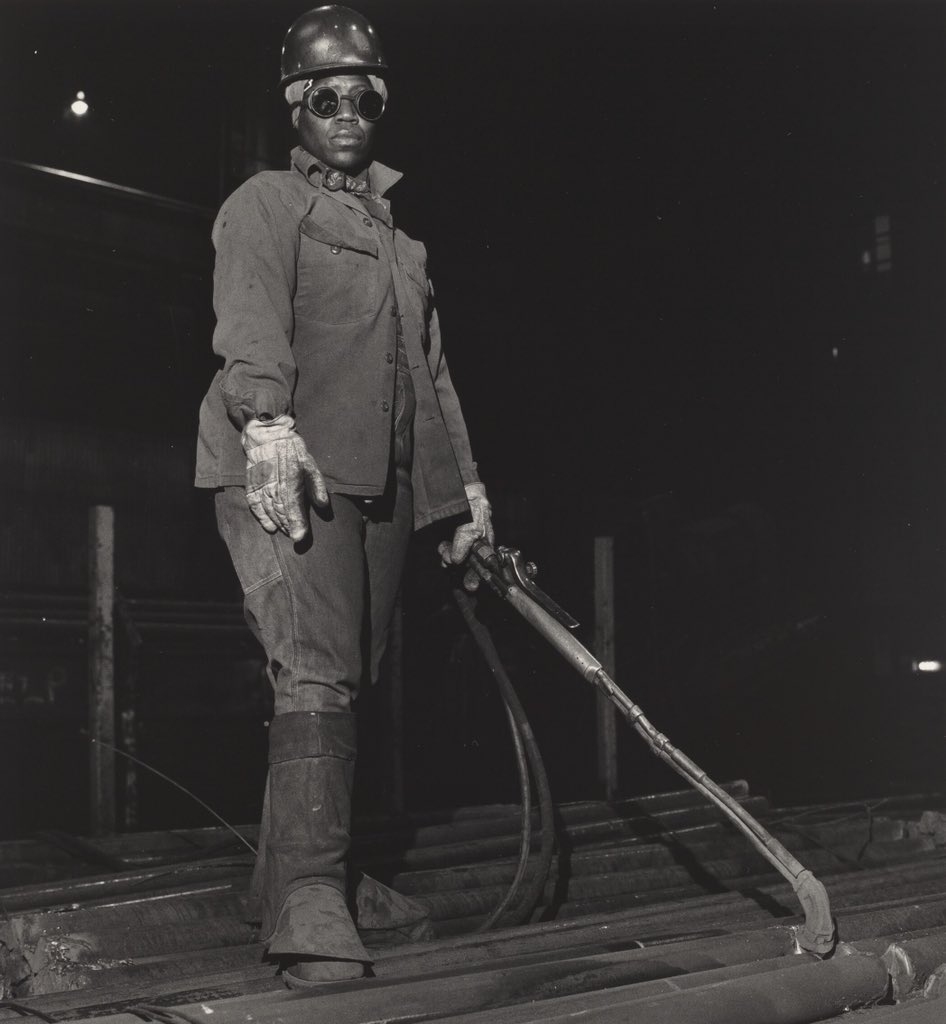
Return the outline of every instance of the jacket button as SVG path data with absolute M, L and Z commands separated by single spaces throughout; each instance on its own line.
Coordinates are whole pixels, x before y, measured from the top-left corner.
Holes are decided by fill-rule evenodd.
M 337 245 L 332 245 L 330 250 L 332 254 L 339 254 L 341 251 L 341 247 Z
M 390 410 L 390 406 L 388 401 L 383 401 L 382 404 L 382 411 L 386 412 Z
M 368 227 L 372 226 L 372 222 L 370 218 L 364 216 L 363 221 L 364 225 Z
M 392 364 L 394 360 L 394 356 L 390 352 L 385 354 L 385 359 L 388 364 Z

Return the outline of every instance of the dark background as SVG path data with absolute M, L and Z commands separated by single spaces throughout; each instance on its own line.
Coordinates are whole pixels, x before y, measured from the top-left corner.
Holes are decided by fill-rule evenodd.
M 741 776 L 776 800 L 811 800 L 943 787 L 946 746 L 944 676 L 911 671 L 916 658 L 946 658 L 943 537 L 944 140 L 946 8 L 942 2 L 847 0 L 720 2 L 377 0 L 356 5 L 378 28 L 393 69 L 378 157 L 406 174 L 391 196 L 398 223 L 427 244 L 448 353 L 502 539 L 541 563 L 541 582 L 592 630 L 592 538 L 616 537 L 617 679 L 675 741 L 717 777 Z M 306 5 L 282 1 L 0 2 L 0 185 L 4 239 L 0 297 L 4 512 L 0 541 L 0 583 L 8 610 L 29 593 L 78 600 L 85 584 L 85 508 L 100 501 L 116 506 L 119 590 L 132 599 L 235 601 L 238 597 L 206 497 L 190 489 L 197 406 L 212 374 L 209 225 L 220 199 L 257 169 L 286 166 L 292 133 L 277 85 L 281 36 Z M 516 797 L 501 710 L 458 623 L 431 555 L 436 536 L 418 538 L 405 595 L 406 794 L 414 807 Z M 252 819 L 258 805 L 266 702 L 252 648 L 193 640 L 147 640 L 135 668 L 140 752 L 234 817 Z M 0 699 L 6 770 L 28 777 L 4 828 L 83 827 L 85 657 L 80 629 L 50 633 L 39 619 L 3 632 Z M 593 695 L 487 597 L 482 602 L 536 725 L 560 800 L 595 793 Z M 630 738 L 621 737 L 621 783 L 626 794 L 677 784 Z M 138 824 L 201 822 L 201 812 L 142 778 Z M 376 693 L 366 698 L 367 731 L 383 745 L 386 712 Z M 362 755 L 365 800 L 386 804 L 371 752 Z M 125 187 L 119 190 L 22 166 L 55 168 Z M 83 120 L 66 113 L 80 88 L 92 106 Z

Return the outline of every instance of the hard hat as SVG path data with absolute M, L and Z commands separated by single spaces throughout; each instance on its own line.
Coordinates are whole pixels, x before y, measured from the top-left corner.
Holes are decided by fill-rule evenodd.
M 376 31 L 363 15 L 349 8 L 339 5 L 325 5 L 302 14 L 290 27 L 285 37 L 282 50 L 280 88 L 294 81 L 336 72 L 379 72 L 388 68 Z

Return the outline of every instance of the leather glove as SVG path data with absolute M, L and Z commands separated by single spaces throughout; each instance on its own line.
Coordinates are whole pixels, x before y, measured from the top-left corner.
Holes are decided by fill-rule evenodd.
M 492 546 L 495 542 L 491 518 L 491 506 L 487 498 L 485 486 L 480 482 L 465 485 L 466 496 L 469 502 L 472 516 L 472 522 L 464 523 L 456 528 L 452 542 L 443 541 L 438 548 L 443 566 L 461 564 L 467 557 L 474 542 L 482 537 Z M 463 585 L 468 590 L 476 590 L 480 582 L 480 575 L 471 567 L 464 576 Z
M 324 479 L 315 462 L 307 450 L 304 440 L 295 432 L 295 421 L 291 416 L 284 414 L 268 421 L 253 419 L 246 424 L 242 436 L 242 444 L 247 457 L 246 482 L 246 497 L 250 509 L 263 528 L 270 534 L 280 530 L 296 542 L 305 538 L 309 529 L 307 510 L 309 501 L 319 506 L 327 506 L 329 499 Z

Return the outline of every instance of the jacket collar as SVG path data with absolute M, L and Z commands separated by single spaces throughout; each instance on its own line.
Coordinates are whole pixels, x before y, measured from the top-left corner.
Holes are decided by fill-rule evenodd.
M 324 169 L 323 165 L 313 156 L 301 147 L 297 146 L 292 150 L 291 157 L 293 166 L 312 184 L 317 184 L 321 189 L 321 175 Z M 377 161 L 373 161 L 368 168 L 368 176 L 372 189 L 377 195 L 382 196 L 403 177 L 402 173 L 392 169 Z

